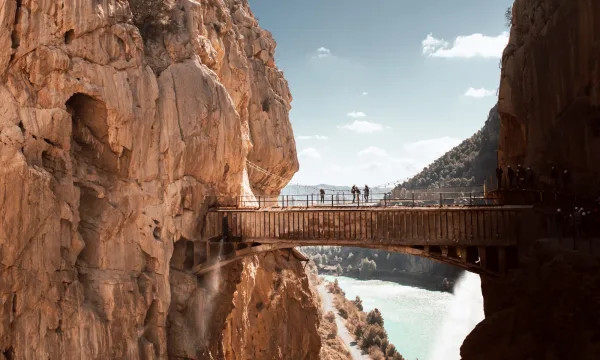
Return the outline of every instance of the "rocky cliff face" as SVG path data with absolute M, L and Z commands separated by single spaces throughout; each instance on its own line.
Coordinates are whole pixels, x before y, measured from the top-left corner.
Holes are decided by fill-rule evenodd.
M 515 0 L 513 8 L 512 25 L 509 43 L 504 52 L 502 62 L 502 73 L 499 97 L 499 111 L 501 115 L 500 158 L 508 164 L 524 163 L 533 167 L 541 175 L 547 175 L 540 180 L 550 183 L 548 176 L 552 165 L 569 170 L 573 173 L 571 190 L 575 190 L 584 195 L 595 195 L 600 182 L 600 162 L 598 156 L 600 148 L 600 56 L 597 37 L 600 15 L 600 2 L 593 0 Z
M 599 82 L 600 57 L 597 37 L 600 21 L 600 2 L 592 0 L 515 0 L 510 41 L 504 53 L 499 105 L 502 123 L 499 150 L 501 157 L 509 163 L 524 162 L 546 172 L 552 163 L 573 171 L 571 189 L 585 195 L 593 195 L 598 181 L 600 142 L 598 105 L 600 101 Z M 482 289 L 486 317 L 466 339 L 461 349 L 462 360 L 526 359 L 596 359 L 600 350 L 600 314 L 598 305 L 600 301 L 600 263 L 588 253 L 560 250 L 549 240 L 540 240 L 527 247 L 533 241 L 532 237 L 524 236 L 519 239 L 524 246 L 521 250 L 521 269 L 503 283 L 482 279 Z M 535 229 L 535 222 L 528 222 L 530 228 Z
M 274 252 L 268 254 L 245 259 L 241 282 L 237 287 L 234 297 L 234 309 L 228 316 L 224 336 L 225 358 L 238 360 L 255 359 L 318 359 L 321 346 L 321 340 L 316 330 L 319 326 L 318 301 L 309 285 L 308 278 L 301 264 L 286 252 Z
M 222 350 L 222 330 L 232 306 L 232 294 L 245 280 L 243 267 L 239 264 L 200 280 L 186 273 L 192 265 L 208 197 L 221 196 L 221 202 L 238 195 L 276 194 L 298 168 L 294 140 L 288 117 L 291 99 L 286 81 L 273 60 L 275 44 L 269 32 L 260 29 L 245 0 L 164 0 L 104 0 L 98 1 L 0 0 L 0 359 L 152 359 L 217 357 Z M 246 159 L 281 177 L 271 177 L 256 171 L 247 172 Z

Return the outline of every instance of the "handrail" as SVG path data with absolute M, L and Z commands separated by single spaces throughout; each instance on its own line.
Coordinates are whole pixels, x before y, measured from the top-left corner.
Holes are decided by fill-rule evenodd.
M 497 206 L 504 205 L 501 198 L 493 196 L 499 194 L 515 194 L 520 193 L 525 194 L 529 193 L 535 196 L 523 197 L 527 205 L 557 201 L 565 201 L 565 197 L 576 202 L 585 200 L 573 194 L 569 194 L 553 191 L 547 191 L 531 189 L 501 189 L 486 193 L 482 192 L 430 192 L 426 193 L 418 192 L 410 193 L 410 197 L 394 197 L 389 193 L 370 193 L 367 199 L 364 194 L 356 195 L 342 193 L 324 194 L 322 197 L 320 193 L 272 196 L 257 196 L 215 197 L 208 203 L 225 208 L 252 208 L 256 209 L 267 208 L 320 208 L 327 207 L 331 208 L 340 207 L 429 207 L 460 206 Z

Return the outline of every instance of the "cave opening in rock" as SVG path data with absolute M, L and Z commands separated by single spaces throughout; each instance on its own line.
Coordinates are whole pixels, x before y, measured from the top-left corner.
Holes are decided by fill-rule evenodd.
M 70 44 L 73 40 L 75 38 L 75 34 L 73 29 L 69 30 L 70 31 L 65 32 L 64 36 L 64 40 L 65 44 Z

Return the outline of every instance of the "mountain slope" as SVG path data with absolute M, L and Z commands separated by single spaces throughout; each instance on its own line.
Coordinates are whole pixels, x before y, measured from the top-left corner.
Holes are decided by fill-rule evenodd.
M 413 188 L 428 187 L 470 186 L 483 184 L 485 178 L 493 174 L 497 164 L 497 158 L 496 151 L 498 147 L 498 141 L 500 122 L 497 105 L 495 105 L 490 111 L 487 119 L 483 127 L 471 137 L 465 140 L 431 164 L 409 180 L 399 185 L 397 189 L 404 188 L 409 189 Z

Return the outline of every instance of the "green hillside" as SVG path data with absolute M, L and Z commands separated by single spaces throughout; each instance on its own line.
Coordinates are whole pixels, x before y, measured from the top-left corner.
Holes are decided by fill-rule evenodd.
M 497 153 L 500 122 L 497 106 L 496 104 L 490 111 L 484 126 L 475 134 L 461 143 L 445 154 L 412 178 L 398 186 L 396 189 L 404 188 L 409 189 L 427 187 L 473 186 L 483 184 L 485 178 L 493 175 L 497 164 Z

